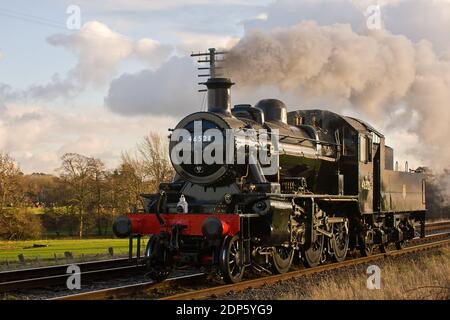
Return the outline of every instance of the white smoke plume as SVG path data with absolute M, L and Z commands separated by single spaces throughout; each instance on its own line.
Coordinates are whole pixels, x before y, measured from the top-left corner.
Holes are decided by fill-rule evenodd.
M 394 35 L 385 30 L 368 31 L 364 34 L 355 33 L 349 24 L 337 24 L 329 26 L 321 26 L 311 21 L 304 21 L 294 26 L 276 29 L 264 32 L 254 31 L 245 35 L 231 51 L 226 60 L 226 65 L 228 72 L 240 87 L 255 88 L 262 85 L 273 86 L 290 93 L 295 93 L 299 98 L 299 106 L 307 108 L 303 101 L 319 97 L 326 97 L 329 105 L 334 105 L 337 109 L 352 108 L 365 115 L 365 120 L 383 123 L 396 128 L 403 128 L 418 136 L 419 145 L 411 146 L 410 153 L 436 171 L 450 167 L 450 60 L 448 55 L 437 56 L 430 42 L 424 40 L 416 43 L 401 35 Z

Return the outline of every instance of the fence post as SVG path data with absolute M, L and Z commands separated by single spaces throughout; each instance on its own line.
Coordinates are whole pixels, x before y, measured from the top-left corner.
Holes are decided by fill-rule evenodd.
M 65 254 L 64 255 L 65 257 L 67 262 L 71 261 L 72 259 L 73 261 L 73 254 L 71 252 L 67 251 L 63 253 Z
M 23 254 L 19 254 L 18 257 L 18 259 L 21 264 L 25 264 L 25 259 Z

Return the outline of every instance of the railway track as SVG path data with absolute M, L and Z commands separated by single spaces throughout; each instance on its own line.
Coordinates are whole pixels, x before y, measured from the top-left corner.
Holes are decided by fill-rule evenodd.
M 123 286 L 112 288 L 104 289 L 82 293 L 76 294 L 53 298 L 48 300 L 103 300 L 120 298 L 137 294 L 141 294 L 153 290 L 162 290 L 179 287 L 179 286 L 190 285 L 197 282 L 204 281 L 207 276 L 203 273 L 197 273 L 195 274 L 170 278 L 161 282 L 150 281 L 142 283 Z
M 66 273 L 70 264 L 45 267 L 24 269 L 0 272 L 0 293 L 13 292 L 29 289 L 54 287 L 55 286 L 65 286 L 68 277 L 74 273 Z M 80 268 L 80 271 L 83 275 L 83 281 L 89 281 L 107 279 L 121 275 L 132 274 L 146 270 L 143 265 L 137 264 L 136 260 L 131 261 L 127 258 L 115 259 L 89 262 L 79 263 L 75 264 Z
M 233 284 L 187 292 L 165 297 L 158 300 L 191 300 L 216 298 L 231 292 L 239 292 L 249 289 L 253 289 L 272 284 L 285 280 L 291 279 L 304 276 L 317 274 L 322 272 L 329 271 L 351 266 L 372 262 L 390 257 L 391 257 L 414 253 L 444 246 L 450 245 L 450 239 L 414 246 L 399 250 L 386 253 L 376 254 L 371 256 L 348 260 L 338 263 L 333 263 L 320 266 L 313 268 L 294 271 L 279 275 L 274 275 Z
M 190 287 L 191 291 L 181 293 L 167 296 L 160 298 L 160 300 L 186 300 L 216 298 L 231 291 L 238 292 L 248 289 L 255 288 L 285 280 L 303 276 L 317 274 L 322 272 L 365 263 L 396 256 L 414 253 L 444 246 L 450 245 L 450 233 L 440 233 L 442 234 L 430 235 L 424 238 L 418 238 L 411 241 L 412 246 L 399 250 L 382 253 L 366 257 L 351 259 L 338 263 L 332 263 L 313 268 L 294 271 L 279 275 L 272 275 L 245 281 L 235 284 L 211 286 L 207 288 L 198 289 L 198 285 L 206 279 L 206 274 L 196 274 L 187 276 L 168 279 L 162 282 L 149 282 L 94 291 L 71 295 L 54 298 L 51 300 L 84 300 L 107 299 L 114 299 L 130 297 L 148 292 L 168 289 L 172 288 L 185 290 Z
M 16 292 L 33 289 L 43 289 L 58 286 L 65 286 L 67 279 L 71 274 L 67 274 L 67 269 L 70 264 L 53 266 L 0 272 L 0 293 Z M 81 263 L 77 263 L 83 276 L 83 283 L 99 280 L 107 280 L 142 273 L 145 271 L 142 265 L 137 264 L 136 260 L 131 261 L 127 258 L 107 260 Z M 195 282 L 205 277 L 201 274 L 193 274 L 191 280 L 190 276 L 177 277 L 163 282 L 156 283 L 151 281 L 147 282 L 108 289 L 97 290 L 97 293 L 90 292 L 73 295 L 73 299 L 109 299 L 126 296 L 128 291 L 132 295 L 138 292 L 150 290 L 162 290 L 179 285 L 188 285 L 189 281 Z M 426 232 L 429 233 L 444 230 L 450 230 L 450 221 L 445 221 L 441 222 L 429 223 L 426 226 Z M 425 238 L 417 238 L 410 243 L 418 244 L 430 241 L 431 236 L 435 240 L 443 239 L 450 236 L 446 233 L 432 235 Z M 384 255 L 393 255 L 396 253 L 392 252 Z
M 427 223 L 425 226 L 425 228 L 426 232 L 439 231 L 446 230 L 450 230 L 450 221 L 440 221 L 442 222 L 437 222 Z

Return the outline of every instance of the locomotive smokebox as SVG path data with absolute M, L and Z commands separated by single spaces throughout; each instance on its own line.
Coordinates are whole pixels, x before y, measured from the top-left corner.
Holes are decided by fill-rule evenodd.
M 227 116 L 231 116 L 231 87 L 234 83 L 228 78 L 209 78 L 205 84 L 206 84 L 208 91 L 207 90 L 208 100 L 208 111 L 210 112 L 219 113 Z

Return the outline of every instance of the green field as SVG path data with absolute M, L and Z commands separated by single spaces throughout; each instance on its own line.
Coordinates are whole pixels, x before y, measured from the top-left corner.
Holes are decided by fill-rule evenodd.
M 55 253 L 59 259 L 60 258 L 64 257 L 64 252 L 67 251 L 72 252 L 74 258 L 81 257 L 82 254 L 86 256 L 93 255 L 104 255 L 108 254 L 108 247 L 113 247 L 114 255 L 122 255 L 128 253 L 128 239 L 84 239 L 80 240 L 76 239 L 71 239 L 69 240 L 41 240 L 19 241 L 0 241 L 0 262 L 7 260 L 12 261 L 18 261 L 18 254 L 23 254 L 26 260 L 39 258 L 40 259 L 53 259 Z M 47 247 L 32 248 L 34 244 L 43 245 L 47 245 Z M 141 245 L 145 245 L 143 241 Z

